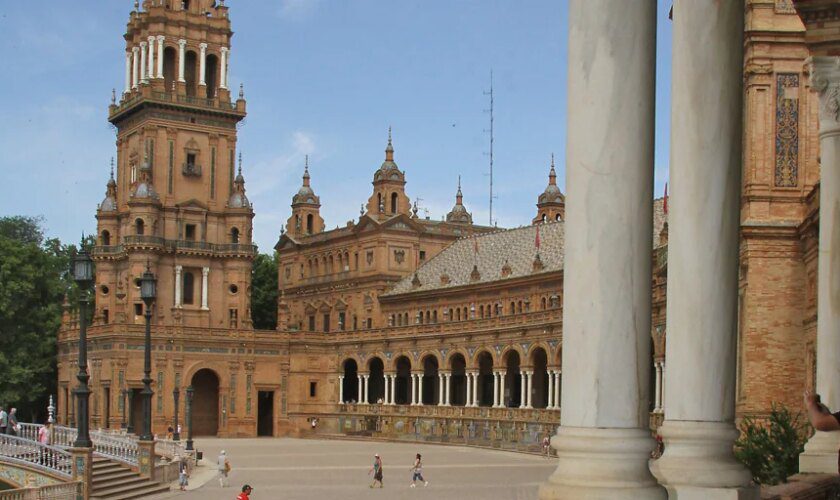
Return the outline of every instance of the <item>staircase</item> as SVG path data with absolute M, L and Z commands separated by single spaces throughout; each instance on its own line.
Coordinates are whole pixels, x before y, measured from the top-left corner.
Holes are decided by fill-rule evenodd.
M 118 462 L 101 457 L 94 456 L 92 466 L 92 473 L 91 500 L 122 500 L 147 497 L 169 491 L 169 485 L 161 484 L 142 477 L 128 467 Z

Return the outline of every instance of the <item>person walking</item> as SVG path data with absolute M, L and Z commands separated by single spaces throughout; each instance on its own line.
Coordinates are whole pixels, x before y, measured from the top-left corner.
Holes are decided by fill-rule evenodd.
M 8 425 L 7 431 L 9 435 L 16 436 L 19 430 L 19 427 L 16 415 L 16 408 L 11 408 L 11 409 L 8 415 L 8 421 L 7 425 Z
M 181 456 L 179 462 L 179 488 L 181 491 L 185 491 L 188 485 L 188 481 L 189 469 L 188 460 L 186 456 Z
M 417 453 L 416 458 L 414 464 L 412 468 L 413 472 L 413 477 L 412 482 L 410 485 L 411 489 L 416 487 L 416 481 L 419 480 L 424 482 L 424 487 L 428 486 L 429 482 L 425 480 L 422 474 L 422 461 L 421 454 Z
M 0 434 L 6 434 L 8 426 L 8 415 L 4 408 L 0 406 Z
M 253 490 L 251 486 L 247 484 L 245 484 L 242 488 L 242 492 L 238 495 L 237 500 L 250 500 L 250 495 L 252 491 Z
M 369 472 L 369 476 L 373 472 L 373 481 L 369 487 L 373 489 L 378 481 L 379 487 L 383 489 L 383 472 L 382 461 L 378 453 L 374 455 L 374 461 L 372 466 Z
M 39 428 L 38 435 L 38 442 L 44 445 L 51 445 L 52 441 L 53 423 L 48 421 L 45 425 Z
M 219 481 L 222 488 L 229 486 L 228 476 L 231 469 L 231 466 L 226 454 L 225 450 L 221 450 L 220 454 L 217 460 L 217 468 L 220 474 Z
M 550 442 L 550 438 L 548 434 L 546 434 L 543 439 L 542 441 L 542 445 L 543 453 L 546 458 L 550 458 L 550 448 L 551 450 Z

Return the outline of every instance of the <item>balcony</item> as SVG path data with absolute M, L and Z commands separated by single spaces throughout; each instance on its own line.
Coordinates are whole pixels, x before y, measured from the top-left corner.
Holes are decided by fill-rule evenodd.
M 172 253 L 181 251 L 206 253 L 230 256 L 255 256 L 258 250 L 257 246 L 253 244 L 239 243 L 216 244 L 202 241 L 174 240 L 168 240 L 158 236 L 144 235 L 129 235 L 123 237 L 123 245 L 97 246 L 93 248 L 92 255 L 96 257 L 119 255 L 125 251 L 125 247 L 160 248 Z
M 161 237 L 149 235 L 131 235 L 123 237 L 123 244 L 127 246 L 137 246 L 148 247 L 152 246 L 157 247 L 161 247 L 165 245 L 165 239 Z
M 109 120 L 112 121 L 121 115 L 142 104 L 147 103 L 164 105 L 172 104 L 191 107 L 204 110 L 232 113 L 245 116 L 244 106 L 241 108 L 235 103 L 217 98 L 204 98 L 184 95 L 176 93 L 154 91 L 147 87 L 143 87 L 139 90 L 135 90 L 117 105 L 112 105 L 109 111 Z

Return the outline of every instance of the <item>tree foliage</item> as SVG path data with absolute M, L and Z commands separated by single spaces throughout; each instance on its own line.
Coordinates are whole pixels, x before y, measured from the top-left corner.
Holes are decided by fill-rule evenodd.
M 278 274 L 278 262 L 276 254 L 258 254 L 253 264 L 252 277 L 251 314 L 254 328 L 276 330 L 277 322 Z
M 807 421 L 803 421 L 800 413 L 793 413 L 783 405 L 773 404 L 771 412 L 767 420 L 745 417 L 740 426 L 741 435 L 735 445 L 735 456 L 750 470 L 755 482 L 764 485 L 774 485 L 786 481 L 788 477 L 798 472 L 798 458 L 804 449 L 804 445 L 811 432 L 811 426 Z
M 0 218 L 0 321 L 0 405 L 17 407 L 21 419 L 38 418 L 43 419 L 49 395 L 56 392 L 56 337 L 61 321 L 63 298 L 68 293 L 75 297 L 77 292 L 68 272 L 70 259 L 77 247 L 63 245 L 56 239 L 45 239 L 39 218 L 15 216 Z

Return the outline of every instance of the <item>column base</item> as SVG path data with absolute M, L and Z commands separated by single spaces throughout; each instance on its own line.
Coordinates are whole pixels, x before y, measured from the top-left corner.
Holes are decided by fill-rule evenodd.
M 825 432 L 817 431 L 808 441 L 805 446 L 804 452 L 799 456 L 799 473 L 817 473 L 838 474 L 838 449 L 840 449 L 840 433 L 834 432 Z
M 636 428 L 589 428 L 561 426 L 552 440 L 552 447 L 558 451 L 558 466 L 547 482 L 540 485 L 538 498 L 545 500 L 573 499 L 622 500 L 665 500 L 666 491 L 658 485 L 648 468 L 648 459 L 656 444 L 647 431 Z
M 731 499 L 757 500 L 759 496 L 759 488 L 752 483 L 750 473 L 745 466 L 734 458 L 733 445 L 739 433 L 731 422 L 673 421 L 666 420 L 659 430 L 664 442 L 665 450 L 663 456 L 657 460 L 651 462 L 650 470 L 668 491 L 670 496 L 681 500 L 704 499 L 716 500 Z

